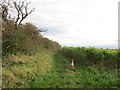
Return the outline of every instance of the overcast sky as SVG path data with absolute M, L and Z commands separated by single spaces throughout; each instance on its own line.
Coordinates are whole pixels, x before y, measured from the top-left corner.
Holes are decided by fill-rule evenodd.
M 31 7 L 35 7 L 35 12 L 30 15 L 25 21 L 26 22 L 31 22 L 37 26 L 39 28 L 44 29 L 48 29 L 48 31 L 41 34 L 45 37 L 49 37 L 48 38 L 54 41 L 56 41 L 63 46 L 84 46 L 88 47 L 91 46 L 109 48 L 117 48 L 118 44 L 117 39 L 118 41 L 118 1 L 120 0 L 27 0 L 29 3 L 29 1 L 32 2 L 31 5 Z

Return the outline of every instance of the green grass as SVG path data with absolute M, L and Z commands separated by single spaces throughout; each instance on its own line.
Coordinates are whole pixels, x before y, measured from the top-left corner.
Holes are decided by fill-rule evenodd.
M 118 80 L 116 71 L 113 68 L 112 70 L 110 69 L 103 68 L 98 70 L 98 68 L 94 66 L 80 66 L 75 67 L 75 73 L 74 71 L 70 69 L 70 64 L 69 60 L 66 60 L 65 58 L 58 54 L 55 54 L 57 55 L 53 56 L 54 60 L 54 64 L 53 71 L 47 73 L 39 77 L 36 82 L 31 84 L 31 88 L 116 88 L 118 87 L 118 83 L 117 80 Z
M 10 57 L 5 59 L 6 58 L 4 58 L 2 70 L 3 71 L 2 75 L 3 79 L 3 88 L 25 88 L 23 87 L 29 88 L 31 83 L 35 82 L 38 76 L 44 74 L 46 72 L 47 72 L 51 71 L 52 67 L 52 53 L 49 53 L 49 54 L 45 52 L 38 52 L 37 54 L 33 56 L 29 56 L 21 54 L 19 54 L 16 56 L 14 56 L 14 55 Z
M 71 63 L 71 59 L 66 58 L 59 53 L 57 53 L 50 51 L 40 51 L 33 56 L 28 56 L 21 54 L 19 54 L 15 56 L 14 55 L 9 57 L 9 58 L 4 59 L 3 64 L 3 88 L 116 88 L 120 87 L 120 86 L 118 82 L 117 72 L 116 69 L 108 67 L 102 66 L 102 64 L 98 65 L 88 65 L 82 64 L 79 62 L 75 61 L 75 71 L 73 71 L 70 67 Z

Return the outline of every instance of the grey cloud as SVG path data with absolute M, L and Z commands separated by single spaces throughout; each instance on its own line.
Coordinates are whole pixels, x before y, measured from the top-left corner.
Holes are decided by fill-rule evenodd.
M 117 42 L 118 41 L 113 41 L 115 38 L 114 39 L 110 38 L 112 41 L 108 42 L 110 41 L 107 41 L 106 37 L 108 38 L 113 34 L 115 34 L 115 26 L 114 24 L 116 23 L 110 23 L 106 21 L 106 22 L 101 21 L 101 18 L 106 18 L 106 16 L 108 12 L 104 11 L 104 8 L 109 9 L 105 7 L 102 7 L 102 10 L 101 7 L 103 1 L 102 0 L 98 2 L 95 0 L 33 0 L 35 1 L 30 0 L 33 2 L 33 7 L 34 5 L 36 9 L 35 13 L 31 14 L 31 16 L 25 21 L 29 21 L 32 22 L 39 28 L 44 29 L 48 29 L 48 31 L 44 33 L 41 33 L 45 36 L 51 38 L 56 41 L 60 43 L 62 45 L 71 45 L 76 46 L 83 45 L 87 46 L 90 45 L 95 46 L 97 43 L 97 47 L 100 44 L 106 47 L 110 45 L 111 45 L 112 48 L 114 46 L 110 43 L 113 43 L 115 47 L 116 46 L 115 42 Z M 111 1 L 109 2 L 105 1 L 104 6 L 105 6 L 105 2 L 109 7 L 113 8 L 112 3 L 110 6 Z M 103 45 L 103 42 L 99 40 L 103 40 L 106 39 L 107 43 L 105 41 L 105 44 Z M 107 15 L 107 20 L 111 19 L 112 16 L 110 16 L 111 14 L 108 17 Z M 108 35 L 108 32 L 113 32 L 111 35 Z M 114 10 L 115 12 L 115 7 L 111 12 Z M 112 21 L 110 22 L 114 22 L 116 21 Z M 94 39 L 94 41 L 91 40 Z M 110 30 L 114 29 L 111 31 Z M 108 31 L 106 31 L 107 29 Z M 113 35 L 112 37 L 114 37 Z

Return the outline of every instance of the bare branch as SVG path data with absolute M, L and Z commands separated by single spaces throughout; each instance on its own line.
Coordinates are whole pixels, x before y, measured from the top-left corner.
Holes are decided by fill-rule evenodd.
M 8 3 L 4 1 L 4 2 L 0 4 L 0 5 L 2 8 L 2 17 L 4 21 L 11 20 L 13 20 L 15 23 L 15 25 L 20 25 L 25 18 L 26 20 L 26 17 L 30 14 L 35 11 L 35 8 L 34 8 L 30 10 L 28 9 L 29 5 L 31 2 L 25 2 L 27 1 L 20 2 L 22 1 L 19 2 L 15 1 L 11 3 L 11 5 L 8 4 L 10 3 Z M 15 13 L 13 16 L 12 14 L 15 12 Z
M 7 21 L 8 11 L 8 9 L 9 3 L 8 3 L 4 1 L 4 2 L 0 4 L 0 5 L 2 8 L 2 17 L 3 21 Z
M 24 5 L 21 7 L 25 6 L 23 7 L 25 8 L 20 8 L 21 17 L 22 17 L 18 25 L 20 25 L 23 20 L 30 14 L 35 11 L 35 8 L 34 8 L 30 11 L 28 13 L 28 6 L 30 3 L 31 2 L 27 3 L 26 1 L 26 5 L 24 4 L 25 5 L 21 4 Z M 24 10 L 23 11 L 23 9 L 24 9 Z

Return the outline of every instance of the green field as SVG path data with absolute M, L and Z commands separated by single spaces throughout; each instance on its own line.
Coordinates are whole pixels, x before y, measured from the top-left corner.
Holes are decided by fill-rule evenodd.
M 97 64 L 93 63 L 91 63 L 86 60 L 86 62 L 78 61 L 76 57 L 75 62 L 75 71 L 73 71 L 70 67 L 72 58 L 68 57 L 67 56 L 66 58 L 67 54 L 63 56 L 64 53 L 62 53 L 61 55 L 61 50 L 64 52 L 62 49 L 58 52 L 46 51 L 39 51 L 36 55 L 32 56 L 22 55 L 22 54 L 15 56 L 10 57 L 5 60 L 4 59 L 3 66 L 3 87 L 8 88 L 25 88 L 23 87 L 30 88 L 118 88 L 120 85 L 118 81 L 118 69 L 114 67 L 111 67 L 111 65 L 106 66 L 106 64 L 102 63 Z M 99 51 L 101 49 L 95 49 Z M 84 59 L 82 56 L 81 59 L 82 57 L 84 61 Z M 90 49 L 88 48 L 87 48 L 85 49 Z M 115 50 L 112 51 L 115 52 Z

